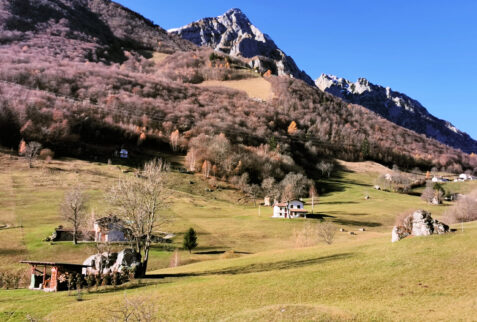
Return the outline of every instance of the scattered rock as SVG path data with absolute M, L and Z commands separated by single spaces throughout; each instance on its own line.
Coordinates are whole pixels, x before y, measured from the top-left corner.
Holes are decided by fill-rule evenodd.
M 392 231 L 392 242 L 398 241 L 410 235 L 415 236 L 428 236 L 434 234 L 443 234 L 449 232 L 449 226 L 432 218 L 430 213 L 424 210 L 417 210 L 412 214 L 405 218 L 403 222 L 407 224 L 404 226 L 395 226 Z
M 361 228 L 360 227 L 359 231 L 363 232 L 367 230 L 365 228 Z
M 125 268 L 132 269 L 140 264 L 140 256 L 131 249 L 125 249 L 118 253 L 109 253 L 105 252 L 101 254 L 96 254 L 89 257 L 83 262 L 83 265 L 88 265 L 92 267 L 83 268 L 83 274 L 107 274 L 113 272 L 122 272 Z
M 392 232 L 392 241 L 393 243 L 398 241 L 410 235 L 410 234 L 407 229 L 406 229 L 402 226 L 394 226 Z
M 374 188 L 376 190 L 381 190 L 381 187 L 379 185 L 375 185 Z
M 346 232 L 346 230 L 342 228 L 340 228 L 339 231 L 342 232 Z
M 351 231 L 350 230 L 349 235 L 356 235 L 356 233 Z

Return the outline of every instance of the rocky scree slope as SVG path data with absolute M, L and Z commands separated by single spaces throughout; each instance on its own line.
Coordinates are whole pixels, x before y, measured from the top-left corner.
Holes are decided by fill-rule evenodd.
M 247 59 L 252 68 L 257 68 L 262 73 L 269 70 L 276 75 L 289 75 L 302 80 L 310 85 L 314 86 L 312 79 L 303 71 L 299 69 L 293 59 L 280 50 L 274 42 L 268 35 L 261 32 L 258 28 L 254 26 L 243 12 L 239 9 L 231 9 L 224 14 L 214 18 L 205 18 L 183 27 L 169 30 L 170 34 L 177 35 L 200 46 L 207 46 L 232 56 Z
M 370 83 L 367 79 L 360 78 L 354 83 L 348 80 L 331 75 L 322 74 L 315 82 L 317 87 L 324 91 L 341 98 L 350 103 L 361 105 L 373 111 L 394 123 L 419 133 L 435 139 L 443 143 L 468 153 L 477 152 L 477 141 L 473 140 L 468 134 L 459 130 L 452 124 L 444 120 L 439 119 L 428 112 L 426 108 L 417 101 L 404 94 L 392 90 L 388 87 L 384 87 Z

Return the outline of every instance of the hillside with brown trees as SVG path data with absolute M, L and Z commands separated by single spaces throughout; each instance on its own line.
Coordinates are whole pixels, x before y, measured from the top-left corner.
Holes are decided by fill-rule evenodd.
M 107 0 L 71 1 L 63 0 L 45 1 L 21 0 L 12 2 L 0 0 L 0 144 L 17 149 L 20 140 L 40 142 L 58 154 L 107 160 L 118 147 L 123 146 L 133 152 L 145 149 L 167 150 L 187 155 L 189 169 L 234 182 L 252 196 L 259 186 L 264 189 L 273 180 L 284 182 L 295 180 L 309 184 L 306 178 L 318 178 L 321 174 L 317 165 L 322 161 L 329 162 L 336 158 L 350 161 L 373 160 L 388 165 L 425 170 L 435 167 L 455 172 L 477 168 L 477 158 L 394 124 L 361 106 L 349 104 L 301 81 L 287 77 L 268 76 L 264 78 L 272 84 L 274 98 L 268 101 L 250 98 L 244 92 L 223 87 L 205 87 L 196 85 L 208 80 L 222 81 L 261 77 L 243 61 L 205 49 L 167 34 L 164 30 L 125 8 Z M 153 60 L 154 53 L 164 53 L 164 60 Z M 286 177 L 291 173 L 304 177 Z

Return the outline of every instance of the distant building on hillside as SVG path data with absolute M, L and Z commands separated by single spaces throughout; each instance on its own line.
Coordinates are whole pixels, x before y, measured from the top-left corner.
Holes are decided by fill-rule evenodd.
M 274 205 L 272 218 L 291 218 L 306 217 L 307 212 L 304 208 L 304 203 L 299 200 L 291 200 L 291 201 L 280 203 L 275 203 Z
M 120 158 L 127 159 L 129 156 L 128 150 L 124 149 L 121 149 L 119 154 Z
M 441 177 L 434 176 L 432 179 L 432 182 L 444 182 L 445 180 Z
M 122 220 L 115 216 L 109 216 L 98 219 L 94 223 L 94 242 L 118 242 L 127 241 L 130 234 L 128 229 L 124 227 L 124 224 Z
M 461 181 L 473 180 L 475 179 L 472 175 L 463 173 L 464 174 L 460 174 L 458 179 Z

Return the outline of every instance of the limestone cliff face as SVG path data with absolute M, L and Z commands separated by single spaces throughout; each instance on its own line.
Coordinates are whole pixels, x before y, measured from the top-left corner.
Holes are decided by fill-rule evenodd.
M 373 111 L 396 124 L 435 139 L 443 143 L 466 152 L 477 152 L 477 141 L 473 140 L 468 134 L 459 130 L 452 124 L 444 120 L 439 119 L 428 112 L 426 108 L 417 101 L 404 94 L 394 91 L 388 87 L 384 87 L 370 83 L 367 79 L 361 78 L 354 82 L 331 75 L 322 74 L 315 82 L 316 86 L 322 90 L 343 99 L 348 102 L 361 105 Z
M 262 72 L 269 70 L 276 75 L 288 75 L 303 80 L 314 87 L 314 81 L 303 71 L 299 69 L 293 59 L 280 50 L 271 38 L 255 27 L 240 9 L 231 9 L 224 14 L 214 18 L 205 18 L 180 28 L 168 30 L 170 34 L 177 35 L 200 46 L 208 46 L 224 53 L 237 57 L 247 59 L 251 67 L 257 68 Z

